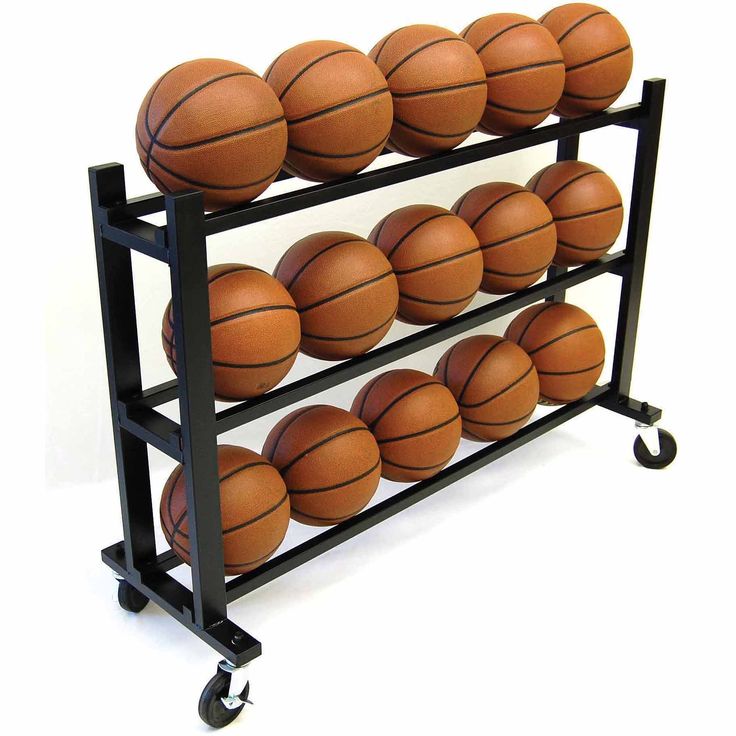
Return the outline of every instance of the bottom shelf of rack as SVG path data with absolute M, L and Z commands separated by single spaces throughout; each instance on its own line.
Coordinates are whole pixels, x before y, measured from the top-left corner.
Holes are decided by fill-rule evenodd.
M 563 406 L 532 422 L 510 437 L 487 445 L 471 455 L 454 463 L 429 479 L 416 483 L 353 517 L 276 556 L 255 570 L 232 579 L 226 583 L 227 601 L 231 602 L 239 598 L 370 528 L 538 437 L 597 404 L 610 408 L 621 406 L 628 408 L 631 400 L 622 405 L 615 390 L 607 384 L 595 388 L 582 399 Z M 154 574 L 177 583 L 177 599 L 185 590 L 191 601 L 191 592 L 168 576 L 167 572 L 182 563 L 172 551 L 166 551 L 158 556 L 153 564 L 142 573 L 144 581 Z M 118 572 L 125 569 L 125 558 L 122 541 L 103 551 L 103 560 Z M 180 610 L 181 600 L 171 602 Z

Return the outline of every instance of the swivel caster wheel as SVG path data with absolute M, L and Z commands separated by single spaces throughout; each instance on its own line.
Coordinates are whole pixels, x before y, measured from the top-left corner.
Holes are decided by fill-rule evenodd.
M 250 686 L 248 681 L 245 677 L 245 667 L 236 667 L 224 660 L 218 664 L 218 673 L 206 684 L 199 701 L 198 711 L 201 719 L 208 725 L 214 728 L 221 728 L 233 722 L 243 710 L 245 704 L 252 702 L 248 699 Z
M 120 607 L 129 612 L 138 613 L 142 611 L 150 600 L 124 579 L 118 580 L 118 600 Z
M 667 467 L 675 459 L 677 452 L 677 445 L 673 436 L 664 429 L 653 427 L 640 427 L 641 432 L 635 439 L 633 450 L 636 459 L 643 467 L 651 469 L 661 469 Z

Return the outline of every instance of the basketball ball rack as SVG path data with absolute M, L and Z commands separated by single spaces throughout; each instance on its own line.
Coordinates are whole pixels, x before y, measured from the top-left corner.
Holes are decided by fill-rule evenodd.
M 200 697 L 199 710 L 204 721 L 218 728 L 236 719 L 249 695 L 244 666 L 261 654 L 261 643 L 228 618 L 227 605 L 597 405 L 635 420 L 640 430 L 634 446 L 635 457 L 648 468 L 665 467 L 674 457 L 677 448 L 671 434 L 655 427 L 662 410 L 629 397 L 666 80 L 645 80 L 641 102 L 495 139 L 282 194 L 205 215 L 201 191 L 127 198 L 123 165 L 109 164 L 89 169 L 93 218 L 124 540 L 102 550 L 102 559 L 119 577 L 118 600 L 124 609 L 138 613 L 151 599 L 225 658 Z M 610 126 L 635 129 L 637 142 L 625 249 L 571 270 L 552 266 L 544 281 L 273 390 L 258 397 L 216 412 L 213 390 L 207 275 L 207 236 L 310 207 L 557 140 L 557 160 L 577 159 L 580 134 Z M 276 556 L 251 572 L 225 580 L 218 485 L 217 444 L 218 435 L 541 300 L 564 301 L 566 289 L 607 273 L 620 276 L 621 286 L 611 381 L 532 422 L 507 439 L 488 444 L 467 457 Z M 179 379 L 144 389 L 142 383 L 131 254 L 135 250 L 169 265 Z M 182 562 L 171 550 L 157 553 L 147 446 L 151 445 L 184 466 L 191 552 L 191 590 L 168 573 Z M 178 423 L 160 413 L 156 407 L 178 400 L 181 417 Z M 166 226 L 156 226 L 142 218 L 165 210 Z

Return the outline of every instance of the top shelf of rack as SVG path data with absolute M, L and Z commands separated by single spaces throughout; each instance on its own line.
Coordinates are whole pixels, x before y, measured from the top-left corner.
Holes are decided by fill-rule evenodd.
M 569 119 L 516 134 L 461 147 L 436 155 L 402 162 L 338 180 L 315 185 L 269 197 L 224 210 L 204 214 L 204 234 L 211 235 L 321 204 L 513 152 L 609 126 L 638 127 L 646 119 L 654 97 L 664 95 L 665 79 L 651 79 L 644 82 L 641 102 L 580 118 Z M 154 226 L 140 218 L 163 211 L 181 194 L 167 195 L 156 194 L 136 198 L 102 208 L 103 234 L 105 238 L 164 261 L 168 260 L 166 226 Z M 119 164 L 108 164 L 90 169 L 91 178 Z

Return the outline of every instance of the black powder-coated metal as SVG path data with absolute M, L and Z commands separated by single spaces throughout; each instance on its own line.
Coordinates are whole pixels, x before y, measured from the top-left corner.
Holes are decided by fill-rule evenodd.
M 204 214 L 201 192 L 126 198 L 123 167 L 114 163 L 90 169 L 91 197 L 124 536 L 124 540 L 102 551 L 103 559 L 112 569 L 234 664 L 243 665 L 261 653 L 260 643 L 227 619 L 227 604 L 403 510 L 592 407 L 601 406 L 649 425 L 657 421 L 662 411 L 629 396 L 665 86 L 664 79 L 644 82 L 642 103 L 559 123 L 363 173 L 335 182 L 313 186 L 211 214 Z M 215 413 L 211 361 L 206 254 L 206 236 L 273 217 L 557 140 L 557 160 L 577 159 L 580 134 L 614 125 L 637 130 L 638 139 L 626 250 L 574 269 L 550 268 L 546 281 L 279 388 L 262 396 Z M 608 272 L 622 278 L 612 380 L 579 401 L 561 407 L 532 422 L 511 437 L 486 446 L 441 471 L 275 557 L 252 572 L 224 581 L 216 451 L 217 435 L 543 299 L 564 300 L 566 289 Z M 169 265 L 171 278 L 178 379 L 148 388 L 142 386 L 131 259 L 132 249 Z M 187 482 L 188 520 L 192 551 L 192 589 L 167 574 L 182 562 L 171 550 L 156 553 L 147 443 L 182 463 Z M 175 423 L 155 408 L 173 400 L 179 401 L 180 421 Z M 167 224 L 159 227 L 141 219 L 166 210 Z

